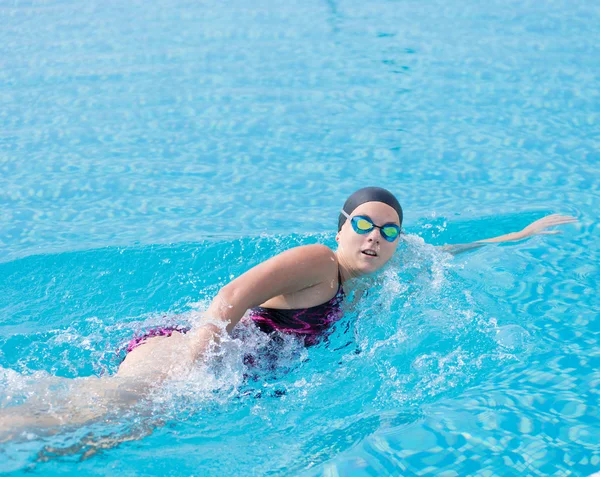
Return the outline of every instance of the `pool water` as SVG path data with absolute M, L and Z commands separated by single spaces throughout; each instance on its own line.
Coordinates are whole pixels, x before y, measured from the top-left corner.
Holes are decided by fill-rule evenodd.
M 252 326 L 241 327 L 214 365 L 156 391 L 151 401 L 102 422 L 0 444 L 0 472 L 15 474 L 160 475 L 452 476 L 591 475 L 600 471 L 600 302 L 597 296 L 600 256 L 597 219 L 600 206 L 600 63 L 598 57 L 600 7 L 593 2 L 559 0 L 543 2 L 408 1 L 234 2 L 160 0 L 152 2 L 1 1 L 0 6 L 0 308 L 0 409 L 26 402 L 53 376 L 76 378 L 114 373 L 122 357 L 117 350 L 135 334 L 156 325 L 191 323 L 222 285 L 256 264 L 292 246 L 321 242 L 335 248 L 336 215 L 347 196 L 360 186 L 379 185 L 396 192 L 404 208 L 407 235 L 389 266 L 349 295 L 344 317 L 321 344 L 307 349 L 291 338 L 270 351 L 276 365 L 247 369 L 243 356 L 264 354 L 269 345 Z M 453 258 L 434 246 L 470 241 L 514 231 L 551 212 L 577 216 L 579 223 L 562 227 L 562 232 L 508 245 L 491 245 Z

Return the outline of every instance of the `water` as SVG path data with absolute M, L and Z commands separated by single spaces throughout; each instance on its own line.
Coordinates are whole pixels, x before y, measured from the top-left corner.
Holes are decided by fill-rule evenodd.
M 389 268 L 367 282 L 368 296 L 349 300 L 345 316 L 325 343 L 307 350 L 290 340 L 277 351 L 278 367 L 244 380 L 243 353 L 262 351 L 259 335 L 247 328 L 245 341 L 230 341 L 219 364 L 155 394 L 153 401 L 111 420 L 47 437 L 32 435 L 27 442 L 0 444 L 0 471 L 45 473 L 209 475 L 590 475 L 600 470 L 598 267 L 600 68 L 598 57 L 600 6 L 594 2 L 352 2 L 229 2 L 77 2 L 72 1 L 0 2 L 0 407 L 27 398 L 34 383 L 54 375 L 74 378 L 115 372 L 119 358 L 114 352 L 136 332 L 160 323 L 189 321 L 229 279 L 289 246 L 318 242 L 333 246 L 337 212 L 349 193 L 366 184 L 393 189 L 403 204 L 408 237 Z M 452 259 L 430 245 L 462 243 L 515 230 L 550 212 L 579 217 L 558 236 L 541 236 L 509 246 L 490 246 Z

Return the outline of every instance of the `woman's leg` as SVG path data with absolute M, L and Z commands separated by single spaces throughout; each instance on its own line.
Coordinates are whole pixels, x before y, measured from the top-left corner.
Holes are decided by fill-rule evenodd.
M 0 442 L 17 436 L 28 430 L 39 432 L 54 433 L 62 426 L 75 426 L 100 419 L 109 414 L 123 412 L 143 400 L 153 388 L 160 385 L 170 377 L 180 377 L 190 370 L 193 362 L 189 336 L 175 331 L 170 337 L 164 336 L 153 337 L 129 353 L 114 376 L 71 378 L 50 377 L 42 382 L 35 383 L 27 391 L 30 396 L 24 404 L 0 409 Z

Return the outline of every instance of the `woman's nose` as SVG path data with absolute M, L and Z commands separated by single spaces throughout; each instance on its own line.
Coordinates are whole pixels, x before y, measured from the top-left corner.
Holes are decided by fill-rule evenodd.
M 371 241 L 376 241 L 378 244 L 381 236 L 380 231 L 376 228 L 374 228 L 368 235 L 368 240 Z

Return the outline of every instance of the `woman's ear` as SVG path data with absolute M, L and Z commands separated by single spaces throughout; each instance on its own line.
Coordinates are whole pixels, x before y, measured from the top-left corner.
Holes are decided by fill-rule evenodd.
M 340 233 L 339 231 L 336 235 L 336 239 L 335 237 L 336 242 L 340 243 L 339 242 L 340 238 Z

